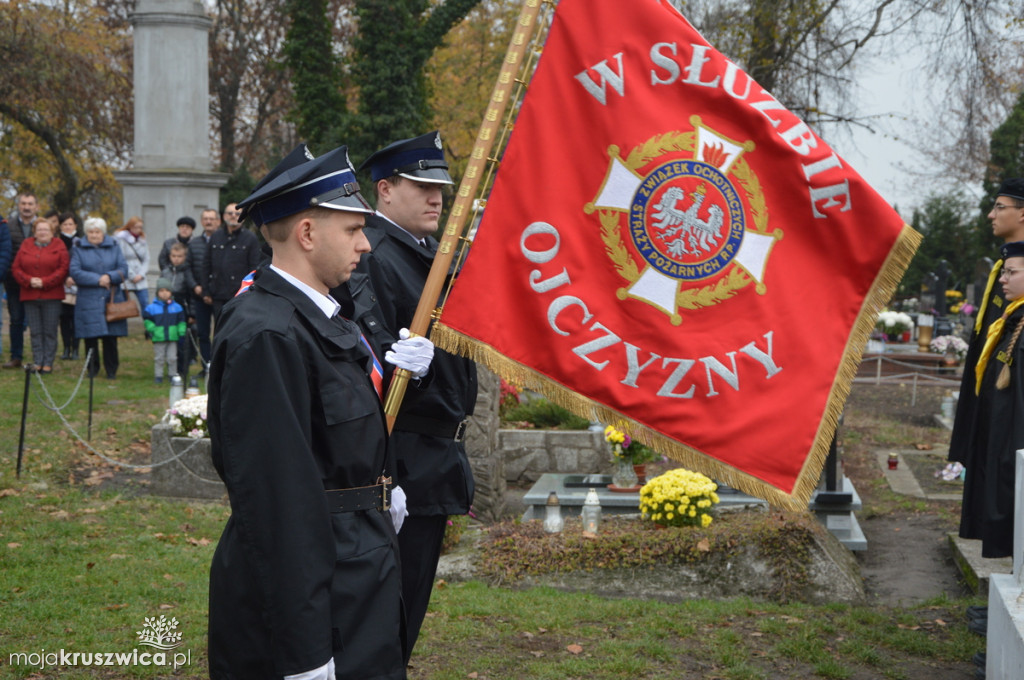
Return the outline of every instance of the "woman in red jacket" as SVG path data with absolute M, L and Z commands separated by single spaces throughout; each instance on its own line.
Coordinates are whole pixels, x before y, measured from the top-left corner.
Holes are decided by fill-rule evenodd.
M 64 291 L 64 283 L 69 271 L 69 254 L 62 241 L 54 237 L 54 229 L 47 220 L 37 219 L 32 228 L 32 238 L 23 241 L 12 264 L 11 270 L 20 287 L 20 297 L 25 306 L 26 320 L 29 325 L 34 364 L 41 374 L 51 373 L 56 353 L 58 327 Z

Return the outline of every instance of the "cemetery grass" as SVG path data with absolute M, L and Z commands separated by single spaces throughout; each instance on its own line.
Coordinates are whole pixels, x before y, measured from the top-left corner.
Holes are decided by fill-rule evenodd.
M 217 539 L 230 511 L 225 503 L 179 501 L 148 496 L 147 471 L 121 468 L 97 457 L 69 431 L 86 432 L 86 384 L 65 410 L 70 427 L 38 403 L 39 388 L 33 376 L 22 478 L 14 477 L 24 379 L 22 371 L 1 371 L 0 380 L 0 564 L 0 678 L 204 678 L 208 568 Z M 469 678 L 765 678 L 901 678 L 913 680 L 971 677 L 970 656 L 983 648 L 983 640 L 966 631 L 962 608 L 977 599 L 941 597 L 901 606 L 803 605 L 738 599 L 674 603 L 607 598 L 542 588 L 522 589 L 495 587 L 473 582 L 438 584 L 410 670 L 411 680 Z M 121 367 L 116 381 L 96 380 L 91 446 L 112 459 L 143 465 L 148 461 L 150 428 L 166 408 L 167 388 L 152 385 L 150 344 L 143 340 L 140 325 L 121 344 Z M 128 652 L 149 649 L 136 644 L 146 618 L 174 617 L 190 662 L 180 669 L 139 666 L 76 668 L 11 664 L 11 654 L 63 651 Z M 899 500 L 872 482 L 865 464 L 863 478 L 866 513 L 932 513 L 943 509 Z M 861 466 L 859 450 L 875 446 L 877 437 L 919 437 L 872 422 L 850 428 L 860 440 L 846 442 L 847 470 Z M 60 362 L 46 384 L 58 405 L 66 402 L 77 382 L 79 363 Z

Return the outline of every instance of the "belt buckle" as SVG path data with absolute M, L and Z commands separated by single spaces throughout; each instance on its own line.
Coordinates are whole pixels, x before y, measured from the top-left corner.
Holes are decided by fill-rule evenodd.
M 454 438 L 454 442 L 461 442 L 464 440 L 467 428 L 468 420 L 464 420 L 459 423 Z
M 381 486 L 382 502 L 381 511 L 388 511 L 390 507 L 388 492 L 388 487 L 392 482 L 392 477 L 384 477 L 383 475 L 378 478 L 377 483 Z

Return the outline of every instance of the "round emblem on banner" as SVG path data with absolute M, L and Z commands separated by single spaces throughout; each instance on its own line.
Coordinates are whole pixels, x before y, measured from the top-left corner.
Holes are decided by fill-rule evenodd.
M 681 310 L 697 310 L 724 302 L 752 283 L 757 294 L 765 294 L 768 259 L 773 245 L 783 237 L 781 229 L 768 227 L 768 211 L 758 178 L 745 157 L 755 152 L 754 142 L 731 139 L 707 125 L 696 115 L 689 117 L 693 129 L 667 132 L 650 137 L 621 156 L 618 146 L 609 146 L 609 167 L 595 199 L 584 206 L 585 214 L 598 213 L 606 254 L 627 284 L 615 292 L 620 300 L 632 299 L 647 303 L 667 313 L 673 325 L 682 323 Z
M 698 281 L 718 275 L 732 262 L 741 245 L 745 230 L 745 219 L 740 198 L 727 176 L 714 166 L 700 161 L 671 161 L 658 166 L 645 177 L 637 189 L 629 210 L 629 231 L 634 247 L 647 263 L 667 276 L 688 281 Z

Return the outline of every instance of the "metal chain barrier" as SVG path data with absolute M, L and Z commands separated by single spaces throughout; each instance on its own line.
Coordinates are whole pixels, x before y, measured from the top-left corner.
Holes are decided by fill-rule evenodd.
M 63 405 L 57 406 L 47 388 L 41 374 L 36 370 L 35 376 L 45 398 L 37 397 L 41 404 L 47 409 L 57 414 L 65 428 L 91 453 L 111 464 L 130 469 L 148 469 L 168 464 L 179 459 L 189 452 L 199 443 L 200 439 L 197 439 L 191 444 L 180 452 L 167 459 L 154 463 L 139 465 L 116 460 L 102 453 L 93 447 L 78 432 L 65 416 L 63 411 L 72 401 L 80 389 L 87 371 L 92 353 L 91 349 L 87 354 L 80 376 L 70 397 Z M 211 480 L 200 476 L 183 464 L 183 468 L 190 474 L 203 482 L 221 484 L 221 480 Z

